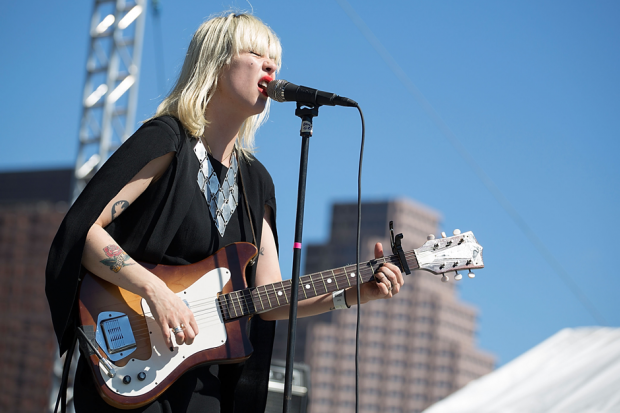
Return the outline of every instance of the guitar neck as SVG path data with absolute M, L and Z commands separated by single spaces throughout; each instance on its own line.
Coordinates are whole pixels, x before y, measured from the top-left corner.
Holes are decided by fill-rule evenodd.
M 279 282 L 267 285 L 235 291 L 227 294 L 222 294 L 218 297 L 223 318 L 228 320 L 268 311 L 289 304 L 291 300 L 292 280 L 284 280 Z M 299 278 L 298 300 L 303 300 L 350 287 L 355 285 L 356 264 L 303 276 Z M 364 283 L 372 280 L 376 269 L 383 263 L 391 263 L 401 268 L 397 254 L 392 256 L 375 259 L 360 264 L 359 282 Z M 419 269 L 419 265 L 414 250 L 404 253 L 408 265 L 411 270 Z

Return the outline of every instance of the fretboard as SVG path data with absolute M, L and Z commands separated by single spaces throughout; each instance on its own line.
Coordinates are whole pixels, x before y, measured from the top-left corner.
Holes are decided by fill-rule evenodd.
M 219 295 L 219 302 L 223 318 L 227 320 L 264 312 L 289 304 L 291 298 L 292 280 L 284 280 L 276 283 L 231 292 L 231 293 Z M 298 299 L 299 301 L 357 285 L 355 281 L 356 265 L 347 266 L 308 275 L 301 276 L 299 280 Z M 397 255 L 390 256 L 360 263 L 359 283 L 364 283 L 373 280 L 375 270 L 383 263 L 391 263 L 401 268 Z M 405 255 L 409 268 L 413 270 L 420 268 L 414 251 L 408 251 Z

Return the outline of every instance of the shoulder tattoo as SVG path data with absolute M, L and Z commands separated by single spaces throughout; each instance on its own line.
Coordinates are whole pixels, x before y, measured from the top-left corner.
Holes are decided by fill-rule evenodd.
M 119 200 L 113 204 L 111 212 L 112 218 L 113 221 L 116 218 L 130 205 L 128 201 L 124 200 Z

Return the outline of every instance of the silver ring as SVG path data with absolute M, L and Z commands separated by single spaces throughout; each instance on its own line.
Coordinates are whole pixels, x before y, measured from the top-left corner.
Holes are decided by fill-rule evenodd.
M 384 273 L 385 279 L 385 281 L 389 282 L 390 286 L 389 284 L 388 291 L 392 291 L 393 285 L 391 281 L 391 279 L 390 281 Z M 387 283 L 384 282 L 384 285 L 385 283 L 387 287 Z
M 172 331 L 175 335 L 179 333 L 182 333 L 183 332 L 183 328 L 180 326 L 173 328 Z

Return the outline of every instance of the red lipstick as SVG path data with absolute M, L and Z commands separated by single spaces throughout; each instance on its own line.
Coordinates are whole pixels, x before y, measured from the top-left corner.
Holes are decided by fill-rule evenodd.
M 274 79 L 267 75 L 261 78 L 258 84 L 258 88 L 261 93 L 266 97 L 268 97 L 266 90 L 269 83 L 270 82 Z

